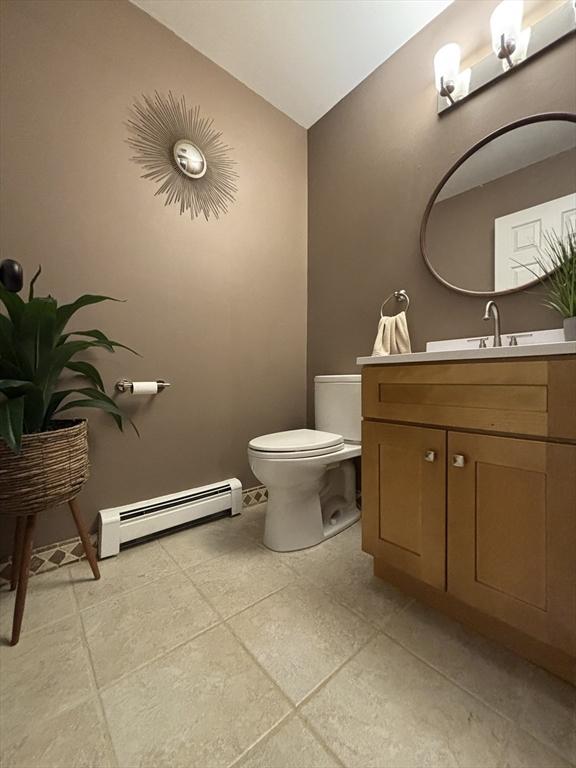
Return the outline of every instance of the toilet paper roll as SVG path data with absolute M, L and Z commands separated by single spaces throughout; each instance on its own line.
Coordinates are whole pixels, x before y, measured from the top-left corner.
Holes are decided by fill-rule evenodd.
M 158 393 L 158 383 L 155 381 L 142 381 L 138 382 L 133 382 L 132 394 L 137 395 L 152 395 Z

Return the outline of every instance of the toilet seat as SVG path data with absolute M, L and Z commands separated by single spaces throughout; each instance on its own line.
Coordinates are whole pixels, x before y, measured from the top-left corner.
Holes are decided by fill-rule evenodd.
M 313 457 L 327 455 L 340 451 L 345 443 L 341 435 L 316 430 L 300 429 L 274 433 L 255 438 L 249 444 L 249 452 L 267 458 L 289 459 Z

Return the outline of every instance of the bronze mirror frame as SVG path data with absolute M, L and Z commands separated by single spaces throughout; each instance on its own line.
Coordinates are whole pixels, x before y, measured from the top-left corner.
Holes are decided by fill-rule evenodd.
M 537 278 L 526 284 L 502 291 L 475 291 L 458 287 L 452 284 L 441 276 L 432 265 L 428 257 L 426 231 L 432 208 L 442 188 L 452 175 L 463 165 L 466 160 L 482 148 L 499 137 L 518 128 L 536 123 L 554 121 L 563 121 L 576 123 L 576 113 L 568 112 L 548 112 L 531 115 L 507 124 L 489 134 L 475 144 L 462 155 L 450 168 L 444 175 L 436 186 L 427 203 L 422 219 L 420 230 L 420 250 L 426 266 L 435 278 L 446 287 L 460 294 L 471 296 L 486 297 L 495 297 L 519 292 L 535 286 L 541 281 Z

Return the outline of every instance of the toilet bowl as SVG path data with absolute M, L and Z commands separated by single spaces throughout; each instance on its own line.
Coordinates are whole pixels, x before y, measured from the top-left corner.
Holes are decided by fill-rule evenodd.
M 315 379 L 316 430 L 299 429 L 265 435 L 251 440 L 248 447 L 248 457 L 253 474 L 269 489 L 265 524 L 264 545 L 275 551 L 292 551 L 314 546 L 344 530 L 360 518 L 360 511 L 357 505 L 355 459 L 361 455 L 360 434 L 360 375 L 320 376 Z

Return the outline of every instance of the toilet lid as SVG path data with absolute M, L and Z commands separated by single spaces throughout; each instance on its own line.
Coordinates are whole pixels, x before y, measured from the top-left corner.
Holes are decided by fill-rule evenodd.
M 344 443 L 342 435 L 314 430 L 300 429 L 268 434 L 251 440 L 248 446 L 252 449 L 264 452 L 287 454 L 294 452 L 311 451 L 318 451 L 328 449 L 338 450 Z

